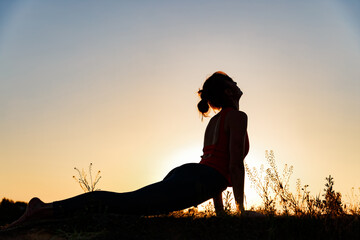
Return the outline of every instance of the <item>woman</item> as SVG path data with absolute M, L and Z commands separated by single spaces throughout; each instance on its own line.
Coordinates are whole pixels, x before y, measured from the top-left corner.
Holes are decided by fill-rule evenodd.
M 104 210 L 115 213 L 124 214 L 149 215 L 165 213 L 190 207 L 201 203 L 213 197 L 216 214 L 223 213 L 222 192 L 227 186 L 232 186 L 237 207 L 242 213 L 244 209 L 243 203 L 244 193 L 244 166 L 243 161 L 249 150 L 249 144 L 247 132 L 247 115 L 239 110 L 239 101 L 242 93 L 236 83 L 229 76 L 222 72 L 216 72 L 205 81 L 202 90 L 197 91 L 202 100 L 198 104 L 198 109 L 205 118 L 210 109 L 222 110 L 211 119 L 205 132 L 203 155 L 200 163 L 192 163 L 183 165 L 174 169 L 161 181 L 132 192 L 124 193 L 118 193 L 103 191 L 90 192 L 67 199 L 46 204 L 37 198 L 31 199 L 23 216 L 13 223 L 9 227 L 34 219 L 43 218 L 54 218 L 71 215 L 75 212 L 86 211 L 95 212 Z

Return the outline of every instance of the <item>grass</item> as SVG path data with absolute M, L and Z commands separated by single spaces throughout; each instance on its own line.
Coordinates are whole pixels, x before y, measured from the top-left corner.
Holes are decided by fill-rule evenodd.
M 316 218 L 309 216 L 295 217 L 297 216 L 268 216 L 264 218 L 254 218 L 243 216 L 234 216 L 230 215 L 221 217 L 172 216 L 141 217 L 105 214 L 107 215 L 85 215 L 55 222 L 44 222 L 22 227 L 13 232 L 8 232 L 0 233 L 0 239 L 13 239 L 14 236 L 22 236 L 22 239 L 31 239 L 26 237 L 30 233 L 37 234 L 35 239 L 136 239 L 358 239 L 360 236 L 360 222 L 358 216 L 334 217 L 322 217 Z M 52 236 L 47 238 L 42 236 Z

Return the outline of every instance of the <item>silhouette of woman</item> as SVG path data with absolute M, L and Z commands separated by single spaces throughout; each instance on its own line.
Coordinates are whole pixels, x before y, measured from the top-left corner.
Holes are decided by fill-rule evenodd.
M 221 111 L 210 119 L 205 132 L 203 154 L 200 163 L 191 163 L 182 165 L 170 171 L 162 181 L 146 186 L 133 192 L 119 193 L 104 191 L 98 191 L 86 193 L 67 199 L 46 204 L 37 198 L 31 199 L 23 216 L 13 223 L 9 227 L 34 219 L 45 218 L 54 218 L 68 216 L 80 211 L 97 211 L 106 209 L 107 212 L 122 214 L 147 215 L 160 214 L 182 209 L 197 205 L 209 199 L 213 198 L 216 214 L 223 213 L 222 192 L 227 186 L 232 186 L 237 207 L 239 211 L 244 211 L 243 201 L 244 195 L 244 166 L 243 161 L 249 150 L 249 142 L 247 132 L 247 115 L 239 110 L 239 101 L 242 93 L 236 83 L 227 74 L 219 71 L 210 76 L 203 84 L 203 89 L 197 91 L 201 99 L 197 106 L 200 113 L 207 118 L 210 108 Z

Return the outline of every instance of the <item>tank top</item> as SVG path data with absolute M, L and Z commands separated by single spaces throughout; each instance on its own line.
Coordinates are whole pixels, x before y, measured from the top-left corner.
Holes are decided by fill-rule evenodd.
M 220 115 L 219 135 L 216 143 L 211 145 L 205 146 L 203 149 L 203 155 L 200 163 L 213 168 L 226 178 L 229 187 L 233 186 L 232 185 L 231 178 L 229 168 L 230 159 L 229 144 L 229 137 L 227 133 L 226 135 L 224 124 L 225 126 L 225 118 L 227 114 L 233 108 L 226 108 L 221 110 Z M 249 141 L 247 132 L 246 131 L 245 148 L 245 157 L 248 153 L 249 149 Z M 244 159 L 239 159 L 240 162 Z M 205 158 L 204 156 L 209 156 Z

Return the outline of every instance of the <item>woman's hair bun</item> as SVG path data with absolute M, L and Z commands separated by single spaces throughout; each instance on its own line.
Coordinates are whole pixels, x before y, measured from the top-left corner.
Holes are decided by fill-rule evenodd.
M 201 100 L 198 104 L 197 106 L 199 111 L 203 114 L 203 115 L 209 111 L 209 108 L 208 101 L 204 99 L 201 99 Z

